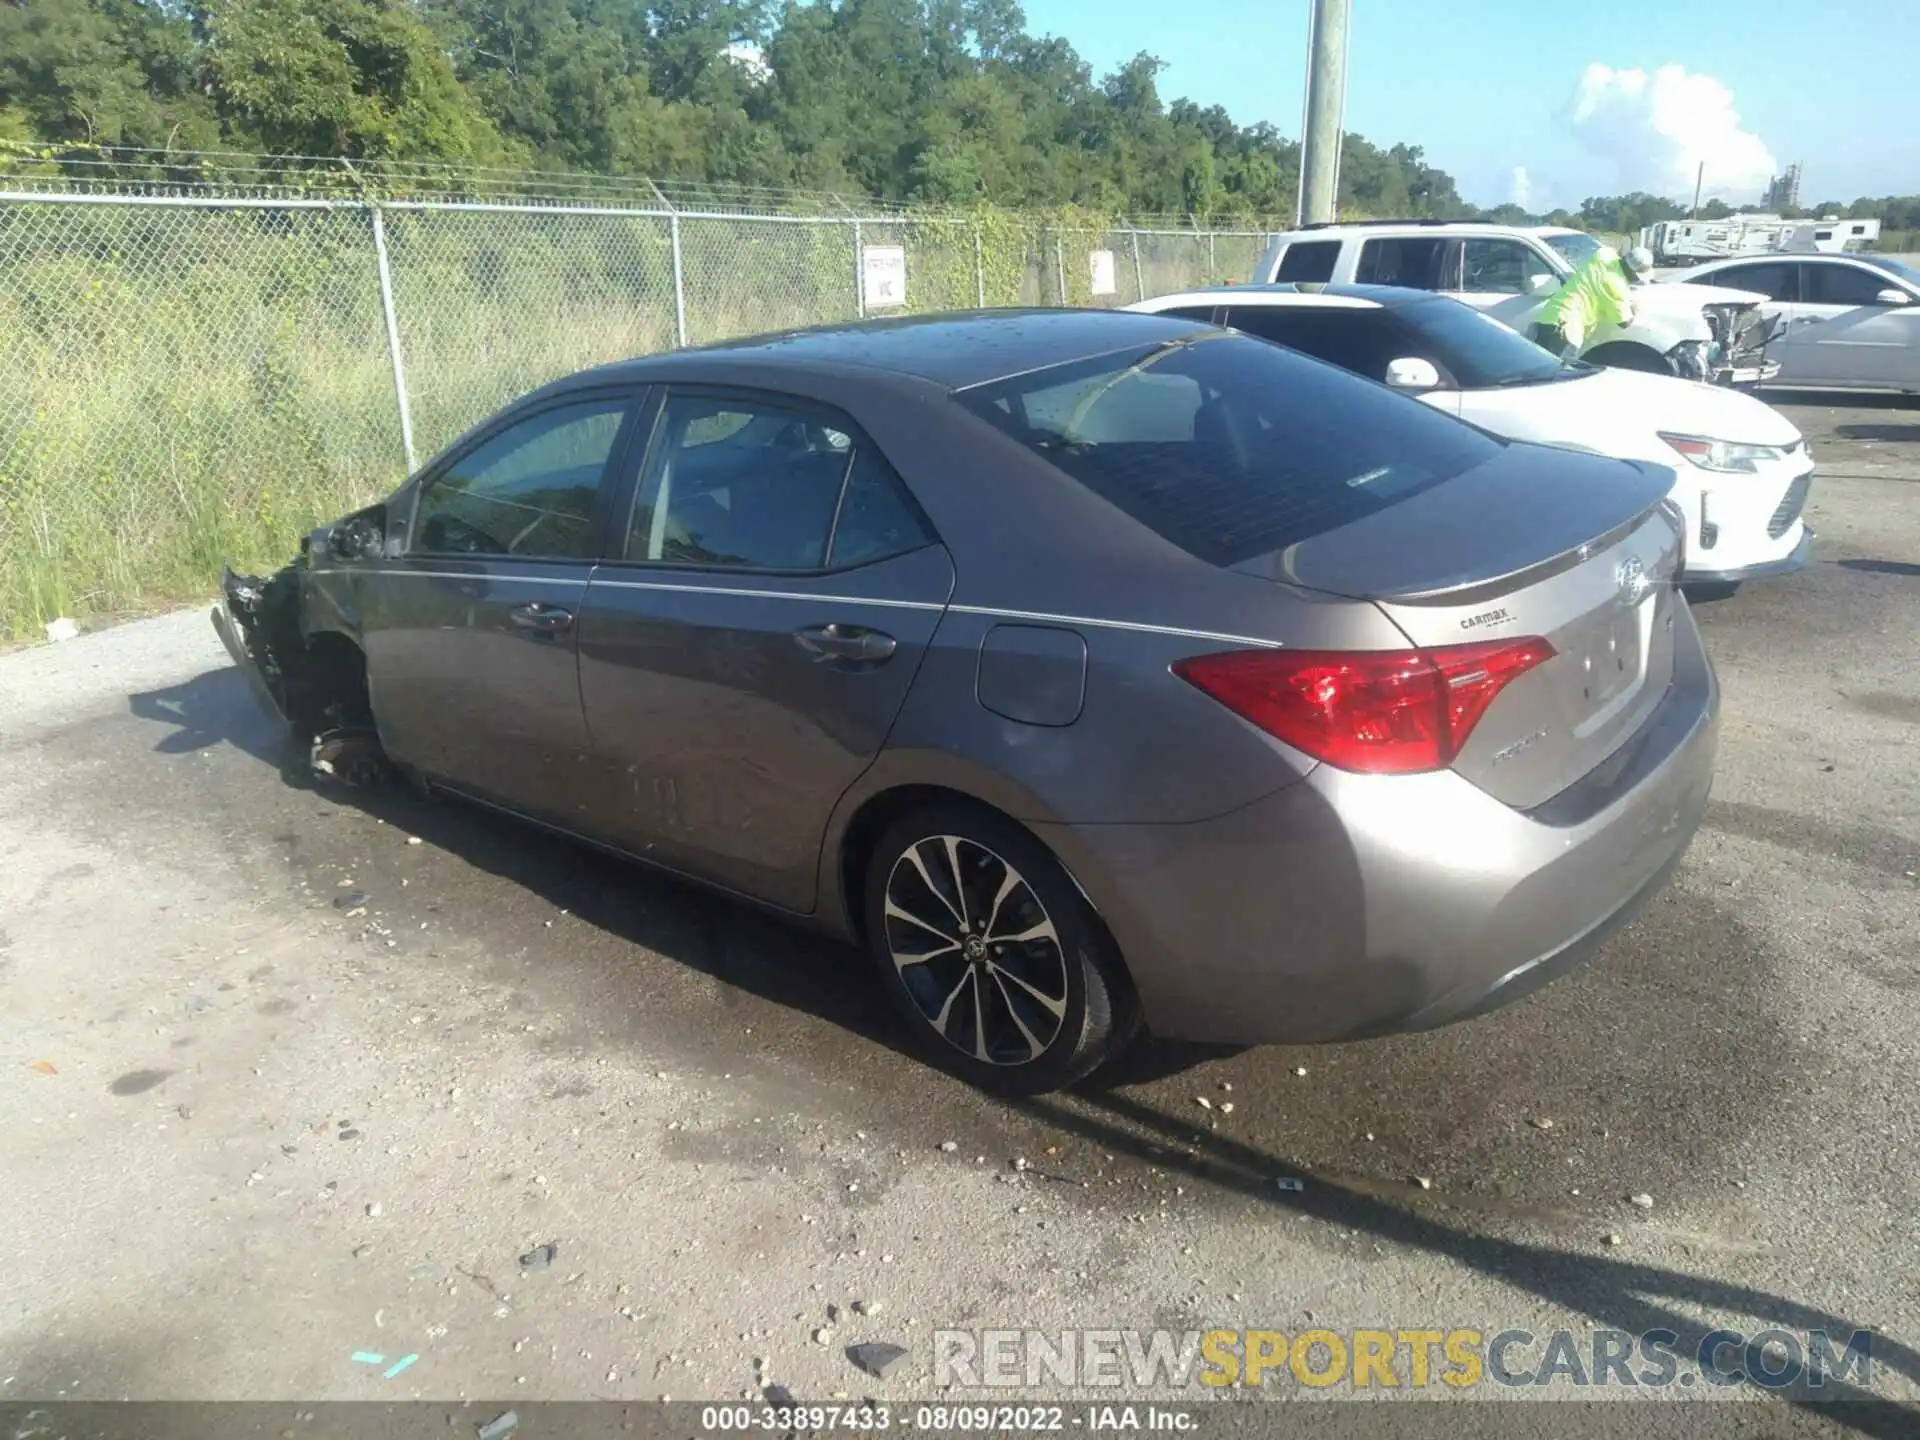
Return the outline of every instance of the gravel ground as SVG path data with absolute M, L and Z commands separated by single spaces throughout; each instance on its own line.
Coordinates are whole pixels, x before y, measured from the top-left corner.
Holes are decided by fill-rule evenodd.
M 1920 1045 L 1920 403 L 1788 402 L 1819 455 L 1813 566 L 1699 608 L 1727 695 L 1715 800 L 1674 886 L 1592 965 L 1534 998 L 1463 1027 L 1375 1044 L 1211 1055 L 1151 1046 L 1102 1089 L 1016 1106 L 986 1099 L 906 1058 L 857 958 L 742 909 L 456 804 L 324 794 L 283 778 L 275 738 L 197 611 L 0 658 L 0 1109 L 1 1399 L 735 1398 L 779 1383 L 805 1399 L 928 1397 L 935 1326 L 1558 1329 L 1880 1328 L 1872 1390 L 1911 1398 L 1920 1380 L 1914 1072 Z M 865 1339 L 907 1345 L 910 1361 L 886 1383 L 855 1373 L 841 1347 Z M 1911 1427 L 1771 1407 L 1765 1433 Z M 393 1380 L 354 1354 L 419 1357 Z M 554 1243 L 542 1269 L 518 1257 Z

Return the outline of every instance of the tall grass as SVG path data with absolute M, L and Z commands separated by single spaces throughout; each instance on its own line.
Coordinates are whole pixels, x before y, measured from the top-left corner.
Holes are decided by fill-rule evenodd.
M 208 595 L 223 561 L 256 568 L 281 564 L 311 526 L 391 490 L 406 470 L 369 210 L 246 209 L 27 202 L 0 203 L 0 636 L 32 636 L 48 618 L 128 613 Z M 399 208 L 383 212 L 417 457 L 423 460 L 507 401 L 564 373 L 673 346 L 679 338 L 669 221 L 643 216 Z M 1028 303 L 1123 303 L 1139 296 L 1129 238 L 1081 221 L 1049 231 L 1019 217 L 985 216 L 966 221 L 926 217 L 862 226 L 861 243 L 905 246 L 909 310 Z M 681 221 L 682 297 L 690 344 L 853 317 L 858 311 L 854 233 L 847 223 L 813 225 L 747 218 Z M 1249 274 L 1258 240 L 1240 237 L 1142 237 L 1139 272 L 1147 294 Z M 1113 249 L 1119 294 L 1091 296 L 1088 252 Z

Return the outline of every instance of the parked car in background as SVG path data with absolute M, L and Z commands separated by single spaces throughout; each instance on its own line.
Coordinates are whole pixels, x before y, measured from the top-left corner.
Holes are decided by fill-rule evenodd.
M 1802 517 L 1815 465 L 1803 436 L 1783 414 L 1750 395 L 1701 383 L 1574 362 L 1568 364 L 1483 313 L 1426 291 L 1371 286 L 1275 285 L 1208 289 L 1163 296 L 1129 308 L 1210 321 L 1295 349 L 1411 395 L 1504 437 L 1653 462 L 1674 469 L 1673 496 L 1688 520 L 1684 581 L 1721 586 L 1802 567 L 1812 539 Z
M 1714 262 L 1687 270 L 1662 283 L 1729 285 L 1766 296 L 1761 312 L 1782 322 L 1782 338 L 1769 348 L 1769 358 L 1779 363 L 1771 382 L 1779 385 L 1920 392 L 1920 271 L 1894 260 L 1871 254 L 1789 254 Z
M 1095 310 L 898 319 L 658 355 L 561 380 L 486 421 L 385 501 L 314 532 L 297 562 L 268 580 L 231 576 L 215 622 L 235 659 L 300 733 L 367 726 L 392 762 L 426 780 L 857 939 L 926 1053 L 977 1083 L 1031 1093 L 1086 1075 L 1144 1023 L 1159 1035 L 1243 1044 L 1344 1039 L 1447 1023 L 1504 1003 L 1566 970 L 1664 883 L 1703 815 L 1715 744 L 1718 687 L 1686 600 L 1670 585 L 1683 544 L 1664 469 L 1504 441 L 1315 360 L 1196 321 Z
M 1280 282 L 1394 285 L 1440 293 L 1486 313 L 1522 335 L 1527 332 L 1549 297 L 1600 247 L 1592 235 L 1569 229 L 1435 221 L 1371 221 L 1308 228 L 1275 236 L 1250 277 L 1255 285 Z M 1649 283 L 1635 287 L 1633 320 L 1627 326 L 1603 326 L 1585 339 L 1580 357 L 1594 364 L 1731 384 L 1751 384 L 1768 378 L 1758 294 L 1723 287 L 1694 284 L 1661 288 Z

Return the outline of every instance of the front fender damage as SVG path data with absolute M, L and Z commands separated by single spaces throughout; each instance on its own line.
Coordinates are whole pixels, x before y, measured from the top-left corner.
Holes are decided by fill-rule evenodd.
M 374 726 L 362 653 L 351 641 L 330 632 L 310 633 L 306 615 L 308 568 L 306 554 L 265 579 L 223 568 L 220 599 L 211 612 L 212 625 L 257 700 L 272 717 L 284 724 L 314 773 L 355 786 L 374 783 L 384 774 L 385 762 Z

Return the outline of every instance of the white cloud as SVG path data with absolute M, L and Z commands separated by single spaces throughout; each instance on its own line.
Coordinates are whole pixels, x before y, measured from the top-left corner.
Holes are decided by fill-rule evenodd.
M 1509 202 L 1525 210 L 1532 211 L 1533 189 L 1532 184 L 1527 167 L 1517 166 L 1512 169 L 1509 196 Z
M 1757 200 L 1778 167 L 1772 153 L 1758 135 L 1742 128 L 1729 88 L 1713 76 L 1690 73 L 1681 65 L 1664 65 L 1650 73 L 1642 69 L 1616 69 L 1594 62 L 1582 74 L 1568 115 L 1572 132 L 1595 155 L 1613 161 L 1619 188 L 1690 199 L 1699 165 L 1705 164 L 1705 193 L 1739 201 Z

